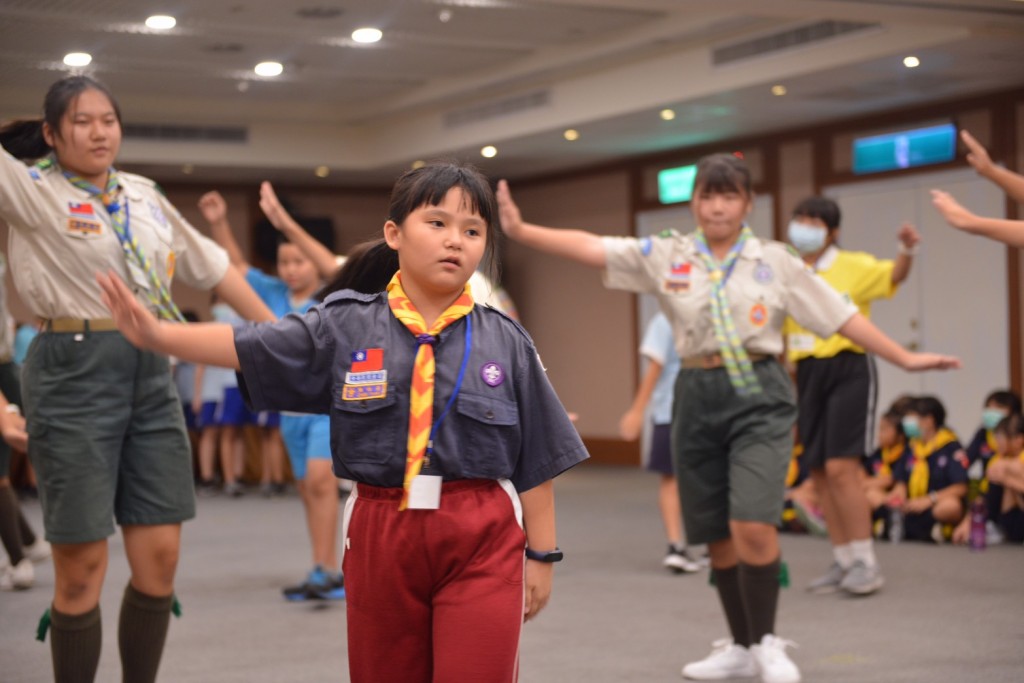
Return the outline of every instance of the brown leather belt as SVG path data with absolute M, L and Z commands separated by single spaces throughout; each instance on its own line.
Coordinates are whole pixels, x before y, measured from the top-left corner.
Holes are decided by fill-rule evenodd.
M 71 318 L 57 318 L 46 320 L 43 327 L 43 331 L 57 333 L 79 333 L 92 331 L 96 332 L 103 331 L 116 331 L 117 327 L 115 323 L 112 319 L 95 319 L 87 320 Z
M 715 369 L 725 366 L 721 353 L 714 353 L 684 358 L 681 362 L 681 367 L 685 369 Z M 747 353 L 752 363 L 768 359 L 771 355 L 758 353 Z

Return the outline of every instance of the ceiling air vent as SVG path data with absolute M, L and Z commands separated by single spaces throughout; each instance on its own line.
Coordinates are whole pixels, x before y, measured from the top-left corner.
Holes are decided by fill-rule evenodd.
M 510 115 L 537 108 L 547 106 L 550 101 L 550 93 L 546 90 L 539 90 L 499 100 L 472 106 L 449 112 L 444 115 L 443 121 L 445 128 L 453 128 Z
M 714 65 L 723 65 L 801 46 L 820 42 L 844 35 L 877 28 L 880 24 L 824 20 L 752 39 L 713 48 L 712 61 Z
M 244 127 L 187 126 L 179 125 L 157 124 L 124 124 L 123 129 L 123 137 L 131 139 L 141 140 L 183 142 L 240 143 L 246 143 L 248 139 L 248 130 Z

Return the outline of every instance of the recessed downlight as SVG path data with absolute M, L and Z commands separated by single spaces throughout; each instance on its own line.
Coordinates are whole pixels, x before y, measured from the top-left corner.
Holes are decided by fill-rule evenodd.
M 904 57 L 903 62 L 904 66 L 908 68 L 915 68 L 920 66 L 920 60 L 918 57 L 911 55 Z
M 672 109 L 667 108 L 660 111 L 659 115 L 662 120 L 669 121 L 676 119 L 676 112 Z
M 425 167 L 426 163 L 424 160 L 414 160 L 411 165 L 411 169 L 416 170 Z
M 351 37 L 355 42 L 367 44 L 379 42 L 382 38 L 383 34 L 380 29 L 369 27 L 362 27 L 352 32 Z
M 174 17 L 167 15 L 154 15 L 149 17 L 145 21 L 145 25 L 149 28 L 155 30 L 168 30 L 174 28 L 176 25 L 176 20 Z
M 575 141 L 579 139 L 580 135 L 578 130 L 574 129 L 568 129 L 564 131 L 563 136 L 567 141 Z
M 283 65 L 278 62 L 269 61 L 257 64 L 254 69 L 256 74 L 263 77 L 275 77 L 281 75 L 283 72 Z
M 487 145 L 480 150 L 481 155 L 486 158 L 492 158 L 496 156 L 498 151 L 496 147 L 492 145 Z
M 782 96 L 786 95 L 788 91 L 785 85 L 780 84 L 776 84 L 771 87 L 771 93 L 775 96 Z
M 68 66 L 75 67 L 83 67 L 88 65 L 92 62 L 92 57 L 90 54 L 82 52 L 73 52 L 65 55 L 63 59 L 63 63 Z
M 322 165 L 314 169 L 314 174 L 319 178 L 326 178 L 330 174 L 330 170 L 328 166 Z

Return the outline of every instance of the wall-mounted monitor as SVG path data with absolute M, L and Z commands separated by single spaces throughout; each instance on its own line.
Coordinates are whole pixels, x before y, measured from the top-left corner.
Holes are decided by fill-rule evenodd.
M 947 162 L 955 159 L 956 151 L 956 126 L 950 122 L 937 125 L 857 138 L 853 140 L 853 173 L 858 174 L 867 174 Z
M 658 195 L 660 204 L 669 204 L 687 202 L 692 198 L 694 180 L 697 172 L 696 164 L 679 167 L 664 169 L 658 172 Z

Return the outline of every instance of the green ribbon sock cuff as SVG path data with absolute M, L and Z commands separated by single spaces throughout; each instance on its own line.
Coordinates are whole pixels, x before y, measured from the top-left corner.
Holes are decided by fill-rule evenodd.
M 36 641 L 45 642 L 47 632 L 51 624 L 51 612 L 49 608 L 47 608 L 42 615 L 38 623 L 36 634 Z
M 175 593 L 173 596 L 171 610 L 172 614 L 177 618 L 181 618 L 182 613 L 181 605 Z
M 784 561 L 780 562 L 779 577 L 778 577 L 780 588 L 790 588 L 790 577 L 789 575 L 788 564 Z

